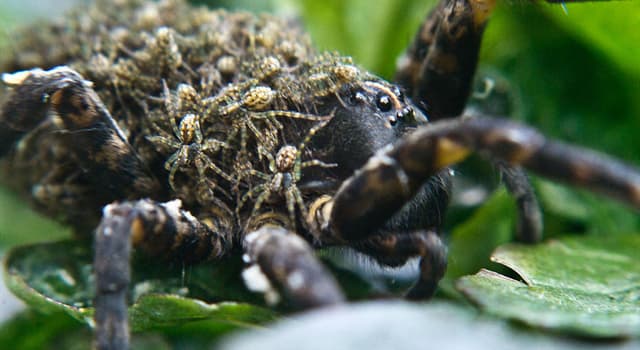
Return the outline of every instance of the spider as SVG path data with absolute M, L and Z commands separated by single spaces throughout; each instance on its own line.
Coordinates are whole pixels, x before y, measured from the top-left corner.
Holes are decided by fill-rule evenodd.
M 214 260 L 241 250 L 248 265 L 246 276 L 250 288 L 257 274 L 269 282 L 262 288 L 299 308 L 333 305 L 346 300 L 338 284 L 314 256 L 312 247 L 347 246 L 371 256 L 383 265 L 398 266 L 417 256 L 420 260 L 418 280 L 407 293 L 409 299 L 430 299 L 446 269 L 446 248 L 440 237 L 451 185 L 449 168 L 475 151 L 492 159 L 502 172 L 505 183 L 518 202 L 519 219 L 518 240 L 534 243 L 540 239 L 540 214 L 534 194 L 521 166 L 547 177 L 591 189 L 640 207 L 640 172 L 612 158 L 548 139 L 532 128 L 506 120 L 482 116 L 461 116 L 469 95 L 483 30 L 496 2 L 491 0 L 443 0 L 427 17 L 399 63 L 395 85 L 375 76 L 337 54 L 317 53 L 297 25 L 268 16 L 221 12 L 191 7 L 178 0 L 154 2 L 131 0 L 111 3 L 102 1 L 67 18 L 65 23 L 34 31 L 16 45 L 18 51 L 0 64 L 6 88 L 0 106 L 0 153 L 5 174 L 25 174 L 8 182 L 31 199 L 39 208 L 72 226 L 80 236 L 94 232 L 96 292 L 95 304 L 96 346 L 102 349 L 120 349 L 128 347 L 127 298 L 132 247 L 144 254 L 187 263 Z M 65 189 L 75 194 L 60 205 L 59 193 Z
M 267 174 L 254 169 L 248 169 L 249 174 L 257 177 L 265 182 L 251 189 L 244 194 L 237 207 L 237 211 L 236 215 L 240 217 L 239 212 L 248 199 L 257 194 L 258 195 L 251 213 L 251 217 L 256 217 L 257 212 L 265 201 L 269 202 L 274 195 L 285 198 L 286 207 L 289 217 L 290 224 L 295 228 L 296 205 L 303 217 L 307 217 L 308 213 L 302 194 L 297 184 L 301 179 L 302 170 L 309 167 L 323 167 L 327 168 L 336 166 L 336 164 L 328 164 L 316 159 L 302 161 L 302 156 L 307 144 L 320 128 L 324 127 L 329 121 L 324 121 L 311 128 L 307 135 L 298 147 L 290 145 L 285 145 L 279 148 L 275 157 L 263 148 L 259 148 L 258 152 L 266 157 L 269 163 L 268 167 L 270 174 Z M 255 223 L 250 222 L 246 223 L 255 225 Z
M 180 168 L 192 165 L 197 169 L 197 175 L 199 179 L 206 180 L 205 171 L 210 168 L 218 175 L 229 182 L 234 180 L 214 164 L 206 153 L 214 153 L 223 148 L 227 147 L 227 144 L 216 139 L 212 138 L 204 140 L 198 116 L 192 113 L 184 114 L 181 118 L 180 123 L 176 125 L 176 117 L 181 106 L 174 106 L 169 89 L 164 83 L 165 103 L 168 113 L 172 131 L 175 136 L 170 136 L 159 126 L 152 124 L 155 130 L 159 135 L 148 135 L 146 139 L 161 148 L 168 147 L 175 151 L 166 161 L 164 165 L 165 169 L 169 171 L 168 182 L 172 189 L 176 191 L 175 174 Z M 188 85 L 179 85 L 177 94 L 182 96 L 180 100 L 196 100 L 194 89 Z

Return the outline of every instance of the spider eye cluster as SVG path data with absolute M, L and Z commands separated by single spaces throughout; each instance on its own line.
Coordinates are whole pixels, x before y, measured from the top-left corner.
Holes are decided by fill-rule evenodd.
M 391 110 L 393 106 L 392 107 L 392 102 L 391 97 L 383 93 L 379 93 L 376 100 L 376 104 L 379 110 L 383 112 L 387 112 Z
M 349 99 L 350 104 L 355 105 L 359 104 L 363 104 L 367 102 L 367 98 L 363 92 L 361 91 L 353 91 L 350 96 Z

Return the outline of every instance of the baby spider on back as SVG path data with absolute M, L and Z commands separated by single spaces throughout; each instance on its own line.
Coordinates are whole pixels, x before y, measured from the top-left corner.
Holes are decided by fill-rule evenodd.
M 228 147 L 225 142 L 212 138 L 204 138 L 198 115 L 193 113 L 198 97 L 196 91 L 190 86 L 182 84 L 178 88 L 177 101 L 173 99 L 168 87 L 164 83 L 164 101 L 168 114 L 168 119 L 174 134 L 172 136 L 155 123 L 150 123 L 158 134 L 145 137 L 159 149 L 169 149 L 174 152 L 167 159 L 164 164 L 165 169 L 169 171 L 168 182 L 172 189 L 177 191 L 175 176 L 178 170 L 187 171 L 195 168 L 197 172 L 197 183 L 200 200 L 210 200 L 214 197 L 212 193 L 206 194 L 201 192 L 211 192 L 215 188 L 219 188 L 207 173 L 208 168 L 226 181 L 234 182 L 233 178 L 222 170 L 210 157 L 217 153 L 220 149 Z M 176 119 L 180 119 L 180 123 L 176 123 Z M 182 114 L 186 110 L 191 112 Z
M 258 212 L 264 202 L 275 203 L 284 199 L 288 214 L 289 224 L 293 230 L 296 226 L 296 209 L 300 210 L 303 218 L 307 218 L 307 210 L 302 193 L 296 184 L 302 179 L 302 170 L 311 167 L 331 168 L 338 165 L 334 163 L 326 163 L 318 159 L 303 160 L 304 151 L 311 138 L 323 127 L 328 123 L 330 119 L 320 122 L 311 128 L 303 140 L 297 147 L 287 144 L 280 147 L 275 156 L 262 147 L 258 147 L 259 154 L 268 160 L 268 172 L 252 169 L 248 169 L 248 175 L 262 179 L 262 183 L 248 190 L 242 197 L 236 209 L 237 217 L 240 218 L 240 210 L 249 199 L 257 195 L 253 208 L 249 217 L 259 217 Z M 248 220 L 245 226 L 253 224 Z

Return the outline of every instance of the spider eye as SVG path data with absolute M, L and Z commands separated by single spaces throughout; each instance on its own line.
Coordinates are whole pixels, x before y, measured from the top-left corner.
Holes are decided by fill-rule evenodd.
M 362 92 L 358 91 L 354 92 L 352 92 L 350 99 L 351 104 L 354 105 L 363 103 L 366 101 L 366 97 L 365 96 Z
M 377 101 L 377 107 L 383 112 L 387 112 L 391 110 L 392 106 L 391 98 L 387 95 L 383 94 L 378 96 Z

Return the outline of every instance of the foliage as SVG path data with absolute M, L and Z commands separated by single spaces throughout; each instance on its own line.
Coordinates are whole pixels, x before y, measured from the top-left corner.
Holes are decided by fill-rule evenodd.
M 638 336 L 638 281 L 639 217 L 622 206 L 607 199 L 536 179 L 537 190 L 545 212 L 546 236 L 559 239 L 536 247 L 502 246 L 493 254 L 495 260 L 518 273 L 488 261 L 491 251 L 510 240 L 514 219 L 512 200 L 500 191 L 481 208 L 463 208 L 462 212 L 474 214 L 451 216 L 450 268 L 441 288 L 443 296 L 469 299 L 497 317 L 518 320 L 529 325 L 591 337 Z M 484 39 L 479 78 L 489 77 L 505 88 L 509 103 L 504 113 L 539 127 L 543 132 L 568 141 L 590 146 L 633 162 L 640 163 L 640 140 L 635 131 L 640 129 L 640 84 L 639 47 L 640 3 L 631 1 L 566 4 L 568 14 L 561 7 L 537 3 L 505 1 L 495 14 Z M 171 267 L 162 271 L 153 270 L 141 278 L 151 282 L 139 285 L 138 290 L 158 292 L 139 299 L 132 315 L 135 330 L 155 329 L 156 333 L 137 333 L 135 343 L 138 347 L 200 347 L 217 342 L 220 336 L 238 328 L 252 328 L 281 316 L 258 305 L 238 281 L 227 284 L 230 274 L 238 271 L 237 261 L 193 271 L 188 283 L 189 296 L 184 294 L 181 267 Z M 71 343 L 68 339 L 90 339 L 87 330 L 76 319 L 86 321 L 92 312 L 86 305 L 90 299 L 90 247 L 67 242 L 14 248 L 7 262 L 7 282 L 14 291 L 49 315 L 26 311 L 2 326 L 0 341 L 6 348 L 27 349 Z M 421 19 L 435 1 L 403 0 L 365 1 L 272 0 L 259 3 L 247 1 L 235 6 L 299 15 L 320 47 L 355 56 L 355 60 L 378 74 L 391 78 L 396 57 L 410 40 Z M 0 251 L 19 244 L 54 240 L 69 236 L 68 232 L 30 212 L 17 198 L 0 188 Z M 604 306 L 590 324 L 584 324 L 584 305 Z M 619 306 L 628 328 L 620 327 L 620 315 L 608 311 L 612 301 Z M 506 334 L 528 340 L 531 334 L 508 328 Z M 612 270 L 628 273 L 617 279 L 613 290 L 605 278 L 615 277 Z M 455 321 L 440 337 L 451 337 L 459 322 Z M 377 304 L 370 306 L 382 314 L 388 311 L 388 304 Z M 68 285 L 69 276 L 88 287 L 78 290 L 76 285 Z M 437 307 L 427 304 L 416 309 L 430 314 Z M 483 272 L 458 280 L 460 276 L 473 274 L 484 267 L 498 272 Z M 392 322 L 391 331 L 406 326 L 404 322 Z M 11 18 L 0 4 L 0 18 Z M 554 310 L 550 322 L 543 310 Z M 534 337 L 541 345 L 549 339 Z M 361 331 L 371 330 L 363 321 Z M 474 315 L 466 307 L 459 312 Z M 524 283 L 503 276 L 522 278 Z M 456 292 L 456 281 L 463 294 Z M 355 283 L 362 289 L 365 283 Z
M 631 337 L 640 335 L 640 256 L 636 253 L 640 243 L 640 235 L 634 234 L 615 237 L 596 236 L 555 240 L 536 246 L 527 246 L 512 244 L 503 245 L 492 254 L 492 260 L 508 267 L 515 272 L 520 280 L 516 280 L 488 270 L 482 270 L 475 275 L 462 277 L 457 287 L 472 301 L 489 312 L 499 316 L 518 320 L 532 326 L 582 335 L 602 337 Z

